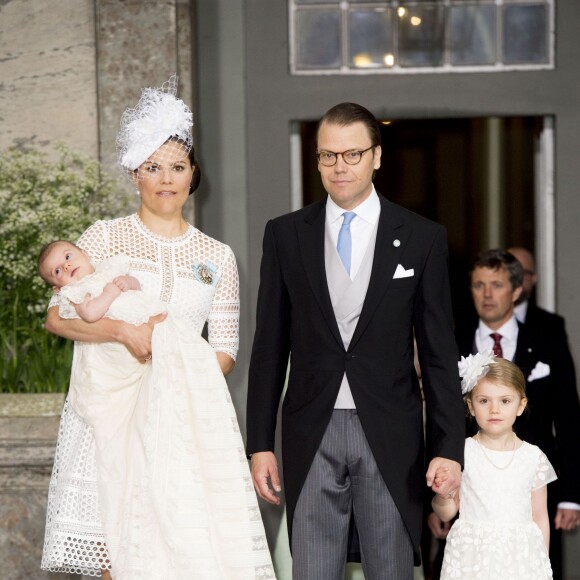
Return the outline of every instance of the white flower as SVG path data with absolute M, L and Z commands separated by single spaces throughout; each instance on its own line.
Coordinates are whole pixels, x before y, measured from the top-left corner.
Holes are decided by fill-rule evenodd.
M 462 387 L 462 394 L 464 395 L 472 390 L 480 379 L 488 373 L 489 369 L 489 365 L 494 363 L 494 357 L 491 350 L 487 350 L 467 357 L 461 357 L 461 360 L 458 362 L 459 374 L 462 379 L 461 385 Z

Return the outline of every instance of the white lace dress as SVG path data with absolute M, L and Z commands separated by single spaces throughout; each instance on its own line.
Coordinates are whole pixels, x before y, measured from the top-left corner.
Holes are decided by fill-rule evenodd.
M 460 514 L 450 531 L 446 543 L 441 580 L 457 579 L 468 580 L 546 580 L 552 578 L 551 566 L 541 531 L 532 519 L 531 492 L 557 479 L 556 475 L 546 456 L 538 447 L 525 442 L 516 450 L 511 463 L 504 469 L 497 469 L 507 465 L 512 458 L 512 452 L 483 449 L 475 439 L 467 438 L 465 448 L 465 465 L 461 483 Z
M 178 311 L 180 322 L 189 328 L 190 340 L 169 324 L 160 323 L 153 334 L 153 359 L 150 365 L 121 369 L 126 373 L 139 372 L 145 377 L 133 404 L 133 414 L 110 405 L 106 426 L 125 426 L 119 431 L 102 430 L 96 444 L 94 430 L 79 417 L 68 400 L 63 411 L 49 493 L 44 551 L 41 567 L 46 570 L 99 576 L 102 569 L 110 569 L 115 580 L 206 578 L 240 580 L 275 578 L 236 417 L 224 380 L 205 380 L 218 368 L 215 353 L 200 337 L 206 319 L 211 347 L 235 358 L 237 353 L 239 304 L 237 268 L 231 249 L 190 227 L 183 237 L 168 239 L 153 235 L 135 215 L 92 225 L 82 236 L 78 243 L 97 263 L 122 253 L 130 259 L 131 274 L 140 280 L 142 292 L 153 295 L 170 304 L 169 320 Z M 101 452 L 108 449 L 131 458 L 118 473 L 106 471 L 108 489 L 116 490 L 100 499 L 96 475 L 115 463 L 96 463 Z M 128 440 L 124 418 L 132 424 L 138 436 Z M 112 367 L 102 363 L 100 371 L 107 374 Z M 121 496 L 124 510 L 116 509 Z

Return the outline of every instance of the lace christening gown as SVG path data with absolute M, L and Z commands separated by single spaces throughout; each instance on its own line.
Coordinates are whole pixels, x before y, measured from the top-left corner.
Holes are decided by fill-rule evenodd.
M 224 379 L 220 377 L 214 349 L 235 357 L 237 353 L 239 304 L 237 271 L 234 257 L 229 247 L 212 239 L 190 226 L 183 237 L 168 239 L 153 235 L 135 215 L 93 225 L 78 242 L 97 263 L 123 253 L 129 259 L 131 274 L 140 280 L 143 295 L 150 294 L 170 304 L 168 320 L 158 325 L 153 334 L 153 361 L 145 367 L 128 357 L 122 376 L 133 376 L 131 366 L 144 377 L 139 389 L 112 391 L 109 399 L 123 404 L 106 407 L 107 399 L 95 397 L 92 404 L 77 406 L 90 422 L 107 419 L 103 429 L 96 427 L 97 434 L 79 417 L 68 399 L 63 411 L 49 493 L 42 569 L 97 576 L 103 568 L 110 569 L 115 580 L 212 578 L 216 579 L 247 580 L 275 578 L 235 413 Z M 94 368 L 91 380 L 110 373 L 113 379 L 103 386 L 110 389 L 119 376 L 108 362 L 119 359 L 118 345 L 99 346 L 78 343 L 75 348 L 72 376 L 79 380 L 85 368 Z M 92 365 L 85 366 L 97 352 L 106 353 L 107 363 Z M 200 336 L 206 319 L 212 349 Z M 100 484 L 107 487 L 99 499 L 97 473 L 101 474 Z M 79 352 L 90 355 L 81 365 Z M 121 464 L 124 468 L 119 474 L 114 471 Z
M 538 447 L 524 442 L 515 452 L 512 463 L 504 469 L 497 468 L 506 466 L 512 457 L 512 451 L 495 451 L 487 448 L 483 449 L 475 439 L 467 438 L 465 448 L 465 465 L 461 482 L 459 518 L 453 525 L 447 538 L 441 580 L 459 579 L 466 580 L 546 580 L 552 578 L 551 566 L 541 530 L 532 519 L 531 492 L 555 480 L 556 475 L 546 456 Z

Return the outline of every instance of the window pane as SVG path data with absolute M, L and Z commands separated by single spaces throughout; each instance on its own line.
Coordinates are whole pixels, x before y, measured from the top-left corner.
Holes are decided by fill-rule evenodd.
M 349 13 L 349 38 L 350 42 L 349 65 L 355 68 L 372 68 L 392 66 L 394 62 L 393 51 L 392 16 L 392 10 L 374 10 L 354 10 Z
M 296 64 L 297 69 L 320 68 L 339 68 L 341 64 L 341 37 L 340 28 L 341 18 L 339 10 L 323 9 L 313 9 L 311 10 L 299 10 L 296 14 L 296 31 L 297 35 Z
M 477 65 L 494 64 L 496 60 L 496 14 L 495 7 L 491 5 L 485 6 L 451 7 L 450 30 L 450 59 L 452 65 Z
M 512 5 L 503 7 L 503 62 L 507 64 L 514 63 L 542 63 L 548 61 L 547 46 L 547 14 L 545 5 Z
M 444 59 L 444 41 L 445 35 L 444 8 L 427 6 L 423 7 L 414 6 L 406 9 L 403 13 L 399 12 L 398 22 L 399 26 L 399 65 L 412 67 L 429 66 L 442 66 Z

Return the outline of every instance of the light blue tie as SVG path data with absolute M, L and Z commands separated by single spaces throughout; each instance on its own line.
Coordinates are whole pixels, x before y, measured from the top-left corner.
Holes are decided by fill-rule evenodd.
M 339 232 L 337 246 L 337 250 L 343 264 L 347 273 L 350 275 L 351 264 L 352 242 L 350 225 L 356 214 L 353 212 L 345 212 L 343 215 L 344 219 Z

